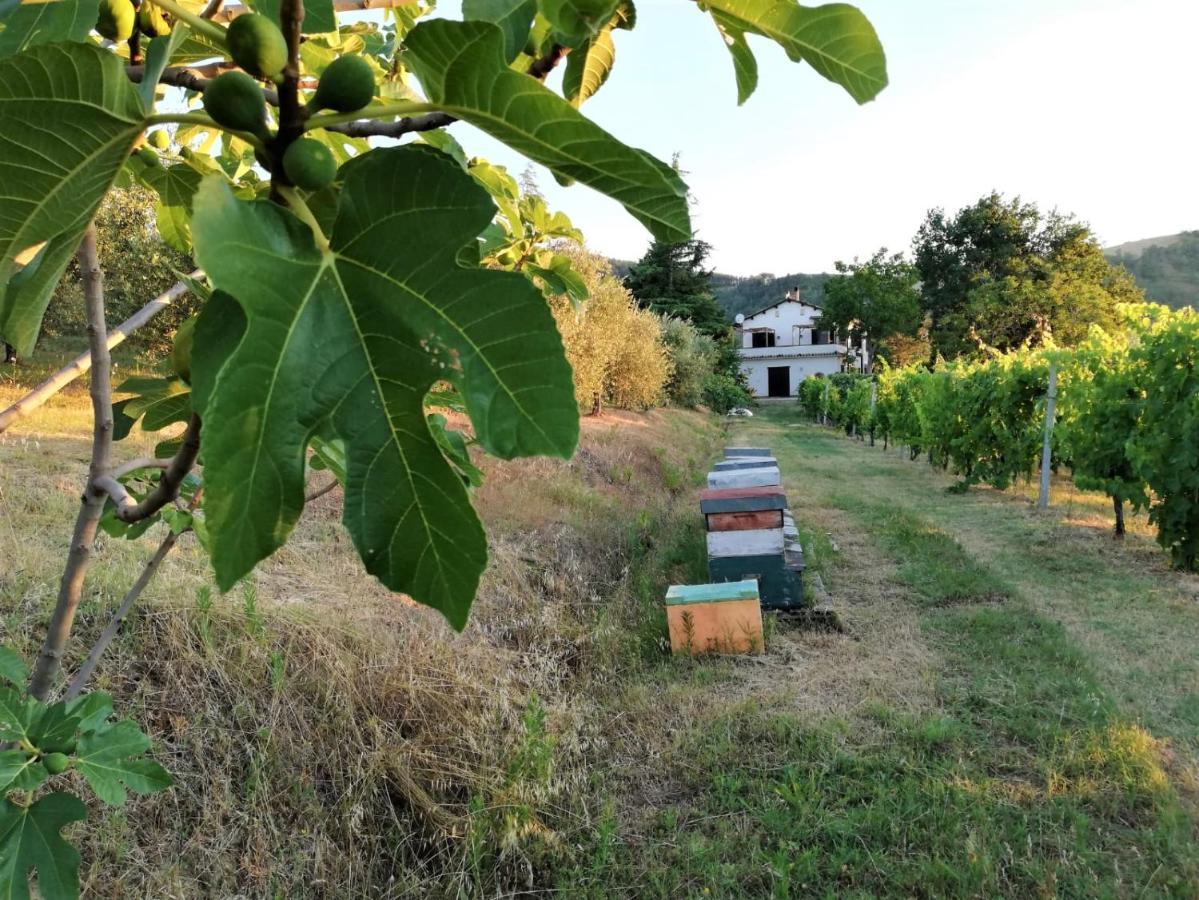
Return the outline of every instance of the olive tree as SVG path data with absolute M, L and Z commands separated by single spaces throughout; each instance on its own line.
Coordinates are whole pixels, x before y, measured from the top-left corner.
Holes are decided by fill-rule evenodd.
M 487 559 L 486 540 L 468 491 L 475 478 L 462 438 L 428 407 L 455 403 L 469 415 L 476 443 L 495 456 L 571 455 L 578 436 L 578 415 L 569 366 L 543 290 L 578 283 L 560 262 L 520 251 L 508 192 L 450 136 L 455 122 L 469 122 L 568 183 L 575 182 L 613 198 L 663 243 L 692 240 L 685 185 L 675 169 L 608 133 L 579 111 L 611 74 L 619 32 L 635 26 L 633 0 L 464 0 L 461 21 L 428 17 L 429 4 L 394 5 L 370 21 L 339 22 L 339 13 L 365 7 L 360 0 L 256 0 L 249 8 L 195 0 L 59 0 L 50 4 L 0 4 L 0 335 L 23 355 L 34 345 L 48 300 L 74 255 L 83 274 L 94 414 L 91 458 L 55 608 L 32 671 L 11 652 L 0 657 L 0 809 L 0 880 L 8 896 L 27 897 L 30 872 L 44 898 L 77 897 L 79 856 L 59 832 L 86 812 L 76 795 L 43 787 L 67 767 L 77 768 L 108 804 L 170 784 L 162 768 L 144 756 L 150 742 L 132 722 L 110 722 L 111 700 L 81 691 L 130 606 L 176 540 L 193 530 L 210 557 L 216 584 L 226 591 L 287 541 L 310 495 L 309 469 L 328 469 L 344 487 L 344 524 L 367 570 L 390 588 L 442 612 L 453 627 L 463 627 Z M 157 194 L 157 224 L 171 245 L 193 256 L 204 275 L 188 282 L 203 306 L 177 336 L 171 375 L 125 382 L 113 403 L 103 282 L 93 219 L 110 189 L 139 183 Z M 746 37 L 765 37 L 864 103 L 886 86 L 885 59 L 872 26 L 857 9 L 840 3 L 807 8 L 788 0 L 703 0 L 695 14 L 709 16 L 731 54 L 740 102 L 755 90 L 758 70 Z M 134 536 L 159 523 L 168 532 L 99 641 L 60 696 L 64 656 L 98 529 Z M 168 429 L 152 458 L 131 458 L 115 445 L 137 422 L 147 431 Z M 561 95 L 545 86 L 546 75 L 565 62 Z

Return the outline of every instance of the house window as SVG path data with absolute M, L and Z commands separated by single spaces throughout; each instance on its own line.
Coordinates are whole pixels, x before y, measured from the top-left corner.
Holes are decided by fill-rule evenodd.
M 757 331 L 752 334 L 754 348 L 766 348 L 775 346 L 775 333 L 772 331 Z

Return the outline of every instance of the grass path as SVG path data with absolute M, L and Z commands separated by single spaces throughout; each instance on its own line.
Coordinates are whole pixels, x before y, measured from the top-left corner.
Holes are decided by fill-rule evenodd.
M 776 423 L 771 432 L 781 429 L 784 465 L 802 497 L 804 476 L 818 475 L 821 489 L 874 516 L 884 516 L 893 509 L 921 516 L 955 538 L 969 554 L 1044 615 L 1063 624 L 1125 716 L 1161 736 L 1169 737 L 1194 765 L 1199 764 L 1199 576 L 1171 572 L 1143 517 L 1133 519 L 1130 537 L 1122 544 L 1110 538 L 1110 512 L 1102 495 L 1079 493 L 1062 480 L 1054 484 L 1053 506 L 1047 514 L 1034 509 L 1030 493 L 973 489 L 965 495 L 947 491 L 957 480 L 920 462 L 911 462 L 895 451 L 885 452 L 824 429 Z
M 1195 705 L 1199 622 L 1195 579 L 1169 573 L 1140 522 L 1124 546 L 1114 546 L 1103 530 L 1102 499 L 1076 493 L 1065 508 L 1038 515 L 1020 493 L 945 493 L 953 480 L 922 465 L 792 420 L 790 408 L 779 407 L 737 427 L 728 442 L 771 446 L 779 459 L 792 509 L 803 534 L 811 571 L 819 572 L 850 626 L 848 635 L 817 635 L 778 628 L 762 661 L 673 662 L 624 697 L 631 716 L 650 717 L 666 735 L 643 746 L 660 781 L 615 846 L 609 839 L 561 885 L 581 895 L 608 896 L 637 884 L 636 896 L 907 897 L 1199 897 L 1199 833 L 1195 811 Z

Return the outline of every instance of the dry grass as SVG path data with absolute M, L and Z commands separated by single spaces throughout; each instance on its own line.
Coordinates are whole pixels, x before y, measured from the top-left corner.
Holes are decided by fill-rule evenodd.
M 246 586 L 223 597 L 209 594 L 207 564 L 190 539 L 170 558 L 104 662 L 96 682 L 155 737 L 157 757 L 176 775 L 176 788 L 114 814 L 98 810 L 80 831 L 86 892 L 111 896 L 196 897 L 454 896 L 501 893 L 535 887 L 571 832 L 591 828 L 588 783 L 593 759 L 609 745 L 599 701 L 642 651 L 629 639 L 644 619 L 639 581 L 659 579 L 656 529 L 691 507 L 688 494 L 717 446 L 719 431 L 701 414 L 659 410 L 645 415 L 614 413 L 584 423 L 580 453 L 572 460 L 487 461 L 487 481 L 475 498 L 488 530 L 492 556 L 467 630 L 455 635 L 438 615 L 387 591 L 364 573 L 340 525 L 338 491 L 311 504 L 286 547 L 261 565 Z M 81 384 L 0 438 L 0 641 L 34 651 L 50 610 L 86 464 L 87 398 Z M 152 533 L 138 542 L 100 538 L 69 659 L 78 660 L 157 541 Z M 130 456 L 149 450 L 151 439 L 135 434 L 120 450 Z M 0 405 L 20 391 L 0 385 Z

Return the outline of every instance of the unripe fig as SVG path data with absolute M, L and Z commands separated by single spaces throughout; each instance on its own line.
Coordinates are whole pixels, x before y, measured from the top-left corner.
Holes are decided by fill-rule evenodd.
M 159 150 L 166 150 L 170 145 L 170 136 L 165 130 L 157 129 L 147 133 L 147 143 L 152 147 Z
M 265 133 L 266 121 L 266 103 L 258 83 L 244 73 L 233 71 L 221 74 L 210 82 L 203 92 L 203 101 L 205 109 L 215 122 L 228 128 L 259 134 Z
M 359 56 L 348 55 L 339 57 L 322 73 L 311 106 L 315 109 L 328 109 L 340 112 L 354 112 L 368 105 L 375 95 L 375 76 L 369 64 Z
M 142 33 L 150 37 L 167 36 L 171 31 L 171 26 L 160 7 L 147 0 L 143 0 L 137 12 L 137 26 Z
M 288 50 L 285 38 L 279 27 L 270 19 L 262 14 L 242 14 L 232 20 L 226 31 L 226 46 L 234 62 L 251 75 L 261 78 L 274 78 L 280 74 L 288 62 Z
M 186 382 L 190 384 L 190 371 L 196 321 L 198 317 L 194 315 L 182 323 L 177 330 L 174 338 L 171 355 L 171 366 L 173 371 Z
M 95 27 L 97 32 L 110 41 L 119 42 L 127 40 L 132 36 L 136 22 L 137 13 L 130 0 L 100 0 L 98 8 L 98 19 Z
M 336 176 L 337 165 L 332 153 L 325 145 L 313 139 L 301 138 L 289 145 L 283 156 L 283 168 L 289 180 L 298 187 L 310 191 L 320 190 L 332 182 Z
M 60 752 L 48 753 L 43 757 L 42 762 L 48 772 L 52 775 L 56 775 L 61 773 L 67 769 L 70 763 L 69 757 Z
M 136 154 L 143 163 L 149 166 L 157 167 L 161 165 L 158 155 L 154 150 L 147 146 L 143 146 L 135 150 Z

